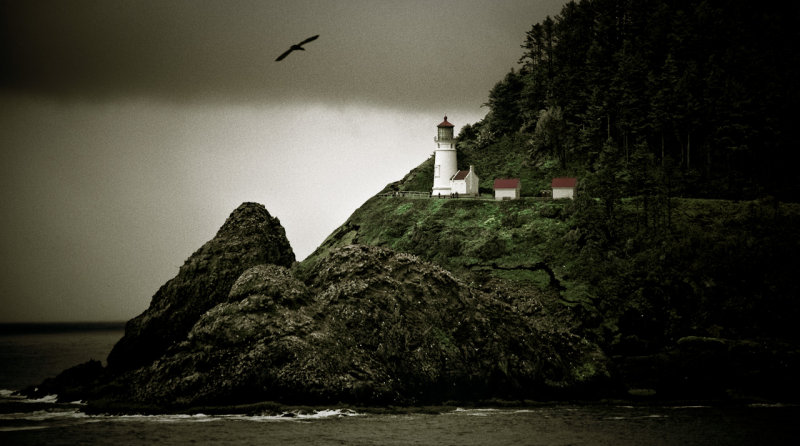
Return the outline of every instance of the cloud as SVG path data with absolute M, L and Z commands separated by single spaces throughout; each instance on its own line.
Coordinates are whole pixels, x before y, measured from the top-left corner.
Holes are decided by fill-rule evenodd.
M 480 120 L 488 91 L 516 63 L 525 32 L 547 14 L 558 13 L 562 0 L 532 1 L 439 0 L 435 1 L 319 0 L 255 1 L 136 0 L 0 1 L 0 237 L 0 303 L 3 320 L 94 320 L 127 319 L 144 310 L 153 294 L 201 244 L 211 238 L 231 211 L 244 201 L 260 201 L 281 221 L 300 260 L 313 250 L 364 201 L 426 159 L 432 152 L 435 127 L 445 112 L 457 126 Z M 278 64 L 273 60 L 290 45 L 316 33 L 321 37 Z
M 2 54 L 5 61 L 3 84 L 7 87 L 51 94 L 93 97 L 151 96 L 180 101 L 200 98 L 244 102 L 320 101 L 365 102 L 412 108 L 446 102 L 458 107 L 483 103 L 490 87 L 516 63 L 525 31 L 546 13 L 557 12 L 562 1 L 403 1 L 243 1 L 207 2 L 185 1 L 90 1 L 50 2 L 31 0 L 5 3 Z M 273 60 L 291 44 L 317 33 L 322 37 L 280 64 Z

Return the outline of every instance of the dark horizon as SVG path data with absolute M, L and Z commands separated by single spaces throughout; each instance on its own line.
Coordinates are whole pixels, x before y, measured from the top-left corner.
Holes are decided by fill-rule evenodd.
M 111 331 L 124 330 L 127 321 L 115 320 L 117 321 L 85 321 L 79 322 L 63 321 L 41 322 L 0 322 L 0 335 L 26 334 L 39 333 L 59 333 L 85 331 Z

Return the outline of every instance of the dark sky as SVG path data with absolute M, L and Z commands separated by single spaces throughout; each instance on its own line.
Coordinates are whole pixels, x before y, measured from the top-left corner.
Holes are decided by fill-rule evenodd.
M 121 97 L 141 96 L 180 101 L 203 99 L 256 103 L 300 100 L 362 102 L 415 110 L 428 106 L 440 106 L 443 99 L 454 109 L 474 106 L 486 100 L 486 91 L 519 58 L 525 31 L 546 14 L 558 12 L 563 1 L 444 1 L 329 1 L 176 1 L 172 0 L 138 1 L 32 1 L 5 2 L 3 61 L 11 65 L 3 71 L 6 85 L 54 95 L 109 100 Z M 283 64 L 273 64 L 274 58 L 290 45 L 316 33 L 322 35 L 300 58 L 296 53 Z
M 202 243 L 211 238 L 230 212 L 244 201 L 260 201 L 281 221 L 300 261 L 361 204 L 388 183 L 397 180 L 432 153 L 435 128 L 445 113 L 457 127 L 482 119 L 489 89 L 517 64 L 525 34 L 533 24 L 559 12 L 564 1 L 355 1 L 139 1 L 101 0 L 39 1 L 0 1 L 0 150 L 0 254 L 0 321 L 96 320 L 127 319 L 145 310 L 152 295 Z M 317 33 L 321 37 L 279 63 L 273 60 L 291 45 Z

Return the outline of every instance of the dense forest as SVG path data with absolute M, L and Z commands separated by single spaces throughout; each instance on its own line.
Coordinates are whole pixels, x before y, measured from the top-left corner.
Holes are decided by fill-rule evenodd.
M 559 215 L 572 228 L 568 237 L 551 238 L 544 261 L 563 266 L 562 283 L 568 284 L 562 297 L 581 308 L 583 324 L 613 354 L 637 356 L 668 350 L 685 338 L 755 340 L 765 346 L 796 345 L 800 287 L 795 279 L 800 244 L 796 203 L 800 196 L 793 156 L 797 146 L 794 131 L 800 74 L 800 8 L 796 3 L 732 0 L 585 0 L 566 4 L 559 15 L 532 26 L 523 40 L 519 69 L 512 70 L 490 90 L 485 118 L 462 128 L 459 137 L 459 162 L 476 166 L 484 193 L 490 191 L 492 177 L 513 176 L 522 178 L 524 196 L 540 195 L 552 177 L 566 175 L 579 177 L 578 198 Z M 800 353 L 777 355 L 786 371 L 799 365 Z
M 463 127 L 458 140 L 464 157 L 498 146 L 514 146 L 515 151 L 524 151 L 532 164 L 549 161 L 557 173 L 582 177 L 582 186 L 595 197 L 646 195 L 741 199 L 771 196 L 796 202 L 800 193 L 791 161 L 795 145 L 793 127 L 798 102 L 800 9 L 793 1 L 764 3 L 742 0 L 585 0 L 566 4 L 559 15 L 532 26 L 525 39 L 519 69 L 513 69 L 489 92 L 487 115 L 480 122 Z
M 477 283 L 497 283 L 540 298 L 553 295 L 577 317 L 582 335 L 602 346 L 629 385 L 660 389 L 660 394 L 722 396 L 728 389 L 800 399 L 795 377 L 800 365 L 800 334 L 795 325 L 800 316 L 800 283 L 794 278 L 800 267 L 800 194 L 794 162 L 794 131 L 800 74 L 800 7 L 796 3 L 735 0 L 587 0 L 566 3 L 560 14 L 534 25 L 521 39 L 519 67 L 506 74 L 489 92 L 485 118 L 461 129 L 457 145 L 459 169 L 474 165 L 482 195 L 491 196 L 493 178 L 520 177 L 523 200 L 513 205 L 440 204 L 387 221 L 379 215 L 398 215 L 380 207 L 380 201 L 368 201 L 341 230 L 343 241 L 385 245 L 435 261 Z M 433 156 L 385 190 L 430 191 Z M 545 201 L 552 177 L 577 176 L 579 193 L 573 202 Z M 535 266 L 551 270 L 559 288 L 554 293 L 551 281 L 527 271 Z M 694 376 L 694 386 L 687 386 L 686 376 Z

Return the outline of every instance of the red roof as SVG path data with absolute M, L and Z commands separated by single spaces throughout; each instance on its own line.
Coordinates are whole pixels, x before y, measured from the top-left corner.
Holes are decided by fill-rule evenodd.
M 466 178 L 469 173 L 469 170 L 460 170 L 456 172 L 452 179 L 455 180 L 462 180 Z
M 577 178 L 571 177 L 560 177 L 556 178 L 553 178 L 551 185 L 553 187 L 576 187 L 577 183 Z
M 453 127 L 455 126 L 447 121 L 447 117 L 445 114 L 444 119 L 444 121 L 438 125 L 436 126 L 439 127 Z
M 519 186 L 520 180 L 516 178 L 509 179 L 494 179 L 494 189 L 514 189 Z

